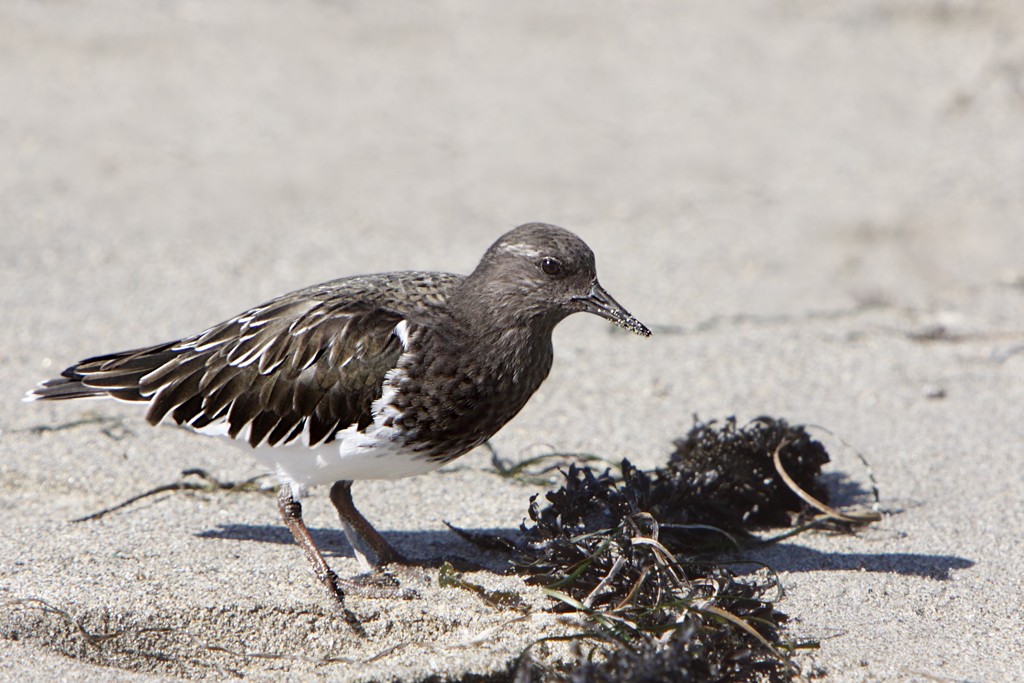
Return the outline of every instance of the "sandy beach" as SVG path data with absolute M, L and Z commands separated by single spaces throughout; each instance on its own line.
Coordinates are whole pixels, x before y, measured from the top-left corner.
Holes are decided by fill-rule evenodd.
M 467 575 L 480 585 L 524 592 L 532 613 L 496 610 L 469 592 L 438 587 L 436 565 L 410 578 L 419 600 L 350 600 L 367 633 L 357 636 L 325 599 L 265 490 L 166 492 L 89 523 L 70 521 L 201 469 L 224 482 L 260 476 L 256 463 L 230 444 L 146 423 L 141 408 L 113 402 L 22 403 L 23 392 L 83 357 L 181 338 L 284 292 L 344 275 L 402 269 L 470 272 L 493 239 L 517 224 L 539 220 L 571 228 L 593 247 L 602 284 L 655 334 L 642 340 L 591 316 L 573 316 L 556 329 L 554 369 L 522 413 L 491 441 L 512 462 L 549 450 L 595 453 L 650 468 L 663 463 L 696 414 L 705 419 L 770 415 L 817 426 L 833 458 L 825 473 L 840 504 L 871 484 L 863 453 L 879 486 L 884 520 L 852 534 L 806 533 L 751 556 L 780 573 L 790 636 L 821 643 L 796 661 L 824 681 L 1016 681 L 1024 661 L 1024 35 L 1024 6 L 1013 0 L 914 0 L 540 3 L 203 2 L 13 2 L 0 6 L 0 330 L 0 501 L 6 521 L 0 551 L 0 680 L 157 681 L 191 678 L 270 680 L 498 680 L 530 642 L 565 630 L 540 594 L 444 526 L 514 533 L 539 487 L 497 477 L 483 448 L 432 474 L 393 482 L 357 482 L 355 501 L 392 543 L 415 559 L 466 559 L 487 567 Z M 306 520 L 339 575 L 359 571 L 324 490 L 306 502 Z

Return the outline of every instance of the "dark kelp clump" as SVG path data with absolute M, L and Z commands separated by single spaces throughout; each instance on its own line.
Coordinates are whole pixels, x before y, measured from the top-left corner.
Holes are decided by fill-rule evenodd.
M 720 425 L 696 422 L 686 437 L 677 441 L 666 467 L 643 472 L 624 459 L 620 477 L 575 464 L 563 472 L 564 484 L 546 495 L 546 506 L 533 497 L 514 564 L 530 583 L 542 585 L 558 611 L 580 613 L 597 629 L 589 635 L 597 640 L 590 662 L 565 675 L 571 680 L 790 681 L 797 673 L 788 656 L 795 646 L 782 642 L 780 632 L 786 617 L 772 606 L 777 584 L 766 572 L 740 577 L 726 566 L 709 561 L 714 552 L 737 547 L 759 527 L 792 525 L 811 510 L 806 497 L 822 500 L 828 495 L 818 476 L 829 459 L 826 449 L 801 427 L 763 416 L 740 428 L 732 417 Z
M 799 487 L 823 503 L 828 503 L 828 491 L 820 480 L 821 469 L 830 459 L 822 443 L 811 438 L 803 426 L 791 426 L 784 420 L 762 416 L 739 428 L 734 417 L 727 418 L 719 428 L 714 421 L 703 423 L 697 420 L 686 437 L 674 441 L 676 449 L 670 456 L 668 467 L 659 474 L 670 479 L 672 487 L 685 492 L 685 505 L 693 521 L 724 527 L 735 530 L 787 526 L 793 522 L 792 514 L 806 512 L 808 506 L 779 475 L 772 459 L 777 449 L 782 467 Z
M 708 622 L 692 617 L 686 617 L 684 622 L 662 642 L 647 637 L 632 647 L 621 647 L 610 653 L 604 661 L 584 663 L 568 675 L 568 680 L 574 683 L 620 683 L 624 681 L 640 682 L 703 683 L 721 681 L 772 680 L 784 680 L 781 664 L 776 660 L 765 658 L 757 650 L 737 638 L 735 627 L 729 624 Z

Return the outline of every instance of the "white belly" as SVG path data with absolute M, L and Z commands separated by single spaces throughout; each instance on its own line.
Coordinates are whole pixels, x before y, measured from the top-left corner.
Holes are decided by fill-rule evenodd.
M 311 448 L 297 442 L 275 447 L 261 446 L 250 450 L 260 464 L 272 471 L 284 482 L 296 484 L 302 487 L 320 484 L 329 484 L 340 480 L 395 479 L 428 473 L 440 467 L 444 461 L 429 458 L 406 447 L 399 441 L 357 432 L 353 426 L 336 434 L 336 441 Z
M 309 447 L 299 439 L 283 445 L 250 447 L 244 432 L 235 439 L 228 437 L 226 424 L 217 423 L 195 431 L 206 435 L 223 437 L 236 446 L 250 453 L 261 465 L 274 474 L 284 483 L 295 484 L 301 487 L 332 483 L 340 480 L 395 479 L 428 473 L 442 466 L 444 461 L 429 458 L 406 447 L 402 439 L 389 429 L 381 429 L 372 424 L 365 432 L 358 432 L 354 425 L 336 434 L 335 440 L 330 443 Z

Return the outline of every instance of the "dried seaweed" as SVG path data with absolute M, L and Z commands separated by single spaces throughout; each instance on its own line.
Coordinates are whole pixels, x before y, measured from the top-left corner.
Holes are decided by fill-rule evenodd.
M 141 500 L 161 493 L 173 491 L 225 491 L 248 492 L 254 491 L 263 493 L 272 492 L 272 490 L 259 484 L 268 475 L 260 475 L 241 481 L 221 481 L 202 468 L 191 468 L 182 471 L 182 480 L 158 486 L 141 493 L 132 496 L 115 505 L 107 507 L 87 515 L 72 519 L 71 522 L 77 523 L 99 519 L 109 514 L 127 507 Z M 190 476 L 198 477 L 199 481 L 183 479 Z
M 531 583 L 543 586 L 556 611 L 578 613 L 594 626 L 591 660 L 563 676 L 568 680 L 627 681 L 790 681 L 798 672 L 789 657 L 795 646 L 782 640 L 782 627 L 787 617 L 773 606 L 777 585 L 773 577 L 760 574 L 740 577 L 726 565 L 709 561 L 715 552 L 756 540 L 755 529 L 805 524 L 808 518 L 837 520 L 849 524 L 875 520 L 873 515 L 847 515 L 826 507 L 827 491 L 820 479 L 821 467 L 830 460 L 826 449 L 801 426 L 791 426 L 781 419 L 760 417 L 740 428 L 732 417 L 719 425 L 697 421 L 686 437 L 678 440 L 666 466 L 645 472 L 623 459 L 620 477 L 575 464 L 564 470 L 562 487 L 546 494 L 544 506 L 534 495 L 513 565 Z
M 732 529 L 752 529 L 773 526 L 788 526 L 793 522 L 792 515 L 807 512 L 807 505 L 779 476 L 773 463 L 773 454 L 778 450 L 782 465 L 799 487 L 824 503 L 828 503 L 828 492 L 819 479 L 822 467 L 830 461 L 823 444 L 811 438 L 803 426 L 791 426 L 784 420 L 762 416 L 739 428 L 734 417 L 727 418 L 719 428 L 714 420 L 704 424 L 695 417 L 695 423 L 686 437 L 675 441 L 675 450 L 661 476 L 671 478 L 671 485 L 678 490 L 692 522 L 710 524 Z
M 488 589 L 478 584 L 466 580 L 462 575 L 458 573 L 450 562 L 445 562 L 440 569 L 438 577 L 438 584 L 443 588 L 455 588 L 467 591 L 475 594 L 488 605 L 495 608 L 504 610 L 508 609 L 527 613 L 528 609 L 521 596 L 514 592 Z
M 779 661 L 763 658 L 755 649 L 736 644 L 734 630 L 727 624 L 706 623 L 697 618 L 689 617 L 664 641 L 646 638 L 633 647 L 621 647 L 610 653 L 604 661 L 584 663 L 567 676 L 572 683 L 610 683 L 631 682 L 706 683 L 757 680 L 786 680 Z

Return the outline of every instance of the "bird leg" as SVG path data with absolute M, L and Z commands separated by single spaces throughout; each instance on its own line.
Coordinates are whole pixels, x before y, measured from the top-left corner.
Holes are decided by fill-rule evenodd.
M 283 520 L 312 566 L 315 575 L 342 609 L 347 619 L 357 630 L 361 629 L 357 618 L 346 608 L 344 599 L 346 592 L 370 598 L 407 598 L 416 597 L 416 591 L 395 586 L 391 577 L 363 575 L 350 578 L 340 578 L 329 566 L 313 540 L 302 518 L 302 505 L 296 498 L 290 485 L 282 484 L 278 499 L 279 510 Z M 377 569 L 390 562 L 402 562 L 401 555 L 392 549 L 354 508 L 349 491 L 351 482 L 339 482 L 334 485 L 340 492 L 336 495 L 333 489 L 331 496 L 342 517 L 345 532 L 354 548 L 368 547 L 377 564 L 370 564 L 363 552 L 357 551 L 357 557 L 365 564 Z M 366 545 L 360 542 L 362 537 L 357 536 L 357 528 L 362 533 L 369 529 L 369 540 Z M 356 517 L 350 524 L 345 515 L 349 509 Z M 387 557 L 385 562 L 380 562 L 379 557 Z M 343 488 L 337 484 L 349 484 Z
M 334 482 L 330 492 L 330 498 L 338 512 L 343 530 L 360 563 L 369 569 L 379 569 L 390 564 L 407 564 L 406 559 L 384 539 L 355 507 L 351 495 L 352 481 L 343 481 Z
M 293 494 L 292 486 L 286 483 L 282 483 L 278 497 L 278 506 L 282 519 L 292 534 L 294 539 L 303 551 L 309 561 L 318 580 L 323 584 L 334 599 L 344 607 L 344 595 L 339 578 L 329 566 L 313 540 L 302 518 L 302 507 L 300 502 Z

